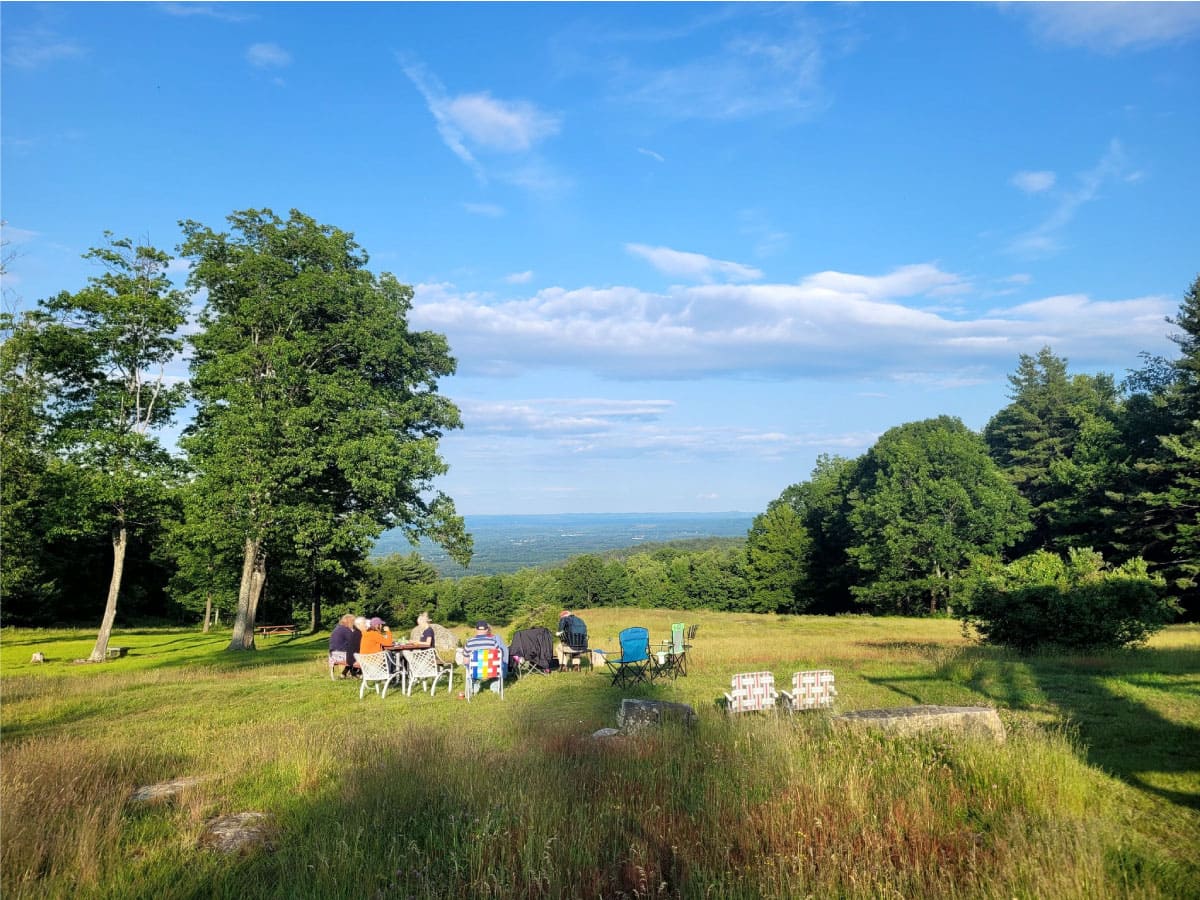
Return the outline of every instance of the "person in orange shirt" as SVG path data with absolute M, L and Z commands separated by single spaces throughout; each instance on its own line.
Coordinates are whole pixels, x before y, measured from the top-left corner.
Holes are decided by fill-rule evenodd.
M 393 641 L 390 630 L 379 617 L 375 617 L 369 621 L 367 630 L 363 632 L 359 653 L 363 654 L 376 653 L 392 645 Z

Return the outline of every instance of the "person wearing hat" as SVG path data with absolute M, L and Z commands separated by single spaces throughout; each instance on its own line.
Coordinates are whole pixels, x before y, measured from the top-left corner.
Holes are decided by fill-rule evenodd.
M 475 622 L 475 634 L 466 641 L 463 649 L 467 652 L 478 649 L 497 649 L 501 650 L 502 673 L 507 671 L 509 659 L 509 648 L 501 638 L 492 632 L 489 623 L 483 620 Z M 488 686 L 493 692 L 499 692 L 499 685 L 496 680 L 492 680 Z M 475 683 L 476 691 L 482 683 Z
M 369 620 L 367 630 L 363 632 L 359 653 L 363 655 L 379 652 L 393 643 L 390 631 L 381 618 L 375 617 Z

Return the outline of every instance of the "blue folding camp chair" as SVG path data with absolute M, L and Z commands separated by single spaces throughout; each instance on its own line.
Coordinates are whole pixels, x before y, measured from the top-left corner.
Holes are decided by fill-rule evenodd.
M 621 654 L 619 658 L 606 658 L 605 662 L 612 674 L 612 685 L 617 686 L 625 686 L 640 682 L 646 683 L 650 672 L 649 633 L 645 627 L 631 627 L 621 631 L 619 635 Z

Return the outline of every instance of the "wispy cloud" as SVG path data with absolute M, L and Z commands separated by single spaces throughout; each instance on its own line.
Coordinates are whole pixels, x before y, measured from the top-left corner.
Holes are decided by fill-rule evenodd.
M 1056 181 L 1056 174 L 1051 171 L 1019 171 L 1011 177 L 1010 182 L 1020 190 L 1027 193 L 1040 193 L 1048 190 L 1053 187 Z
M 518 154 L 527 152 L 543 139 L 559 132 L 560 123 L 558 117 L 542 110 L 528 101 L 496 99 L 488 92 L 450 95 L 440 81 L 420 64 L 401 59 L 403 70 L 424 98 L 444 143 L 483 180 L 486 174 L 476 155 L 483 153 Z
M 1124 180 L 1127 173 L 1124 150 L 1119 141 L 1113 140 L 1097 164 L 1076 177 L 1074 187 L 1050 195 L 1056 197 L 1056 205 L 1049 215 L 1037 226 L 1021 235 L 1010 244 L 1009 251 L 1028 256 L 1044 256 L 1053 254 L 1060 249 L 1062 233 L 1074 219 L 1081 208 L 1097 198 L 1105 184 L 1120 179 Z
M 1096 300 L 1081 294 L 1053 297 L 981 314 L 943 314 L 930 309 L 930 298 L 971 288 L 963 278 L 931 264 L 917 264 L 875 276 L 831 271 L 810 275 L 797 284 L 703 284 L 654 293 L 626 286 L 542 289 L 526 299 L 500 301 L 490 296 L 460 294 L 450 285 L 418 285 L 412 316 L 414 324 L 446 333 L 465 372 L 501 375 L 554 366 L 580 369 L 613 378 L 681 378 L 714 375 L 756 375 L 783 378 L 856 374 L 910 380 L 919 376 L 943 385 L 968 383 L 1008 371 L 1019 354 L 1035 352 L 1047 343 L 1079 365 L 1110 365 L 1113 358 L 1131 361 L 1138 351 L 1165 347 L 1164 318 L 1175 306 L 1174 298 L 1154 296 L 1120 300 Z
M 520 272 L 515 272 L 505 276 L 504 281 L 509 284 L 526 284 L 532 281 L 535 273 L 531 270 L 527 270 Z
M 6 65 L 28 70 L 38 69 L 60 61 L 79 58 L 88 53 L 84 46 L 72 38 L 66 37 L 51 29 L 44 27 L 33 27 L 26 29 L 14 31 L 5 28 L 5 38 L 3 60 Z
M 1166 44 L 1181 43 L 1200 36 L 1200 4 L 1188 2 L 1095 2 L 1068 3 L 1015 3 L 1007 9 L 1027 18 L 1034 33 L 1044 40 L 1106 52 L 1145 49 Z
M 646 156 L 660 163 L 665 163 L 665 158 L 660 154 L 647 148 L 640 147 L 636 149 L 638 153 Z
M 505 215 L 505 209 L 497 204 L 487 203 L 482 203 L 464 202 L 462 205 L 463 209 L 474 215 L 495 218 L 501 217 Z
M 200 3 L 189 3 L 168 2 L 157 4 L 158 8 L 169 15 L 180 17 L 203 17 L 233 23 L 249 21 L 257 17 L 240 11 L 243 7 L 226 3 L 218 7 Z
M 698 253 L 675 250 L 671 248 L 634 243 L 626 243 L 625 248 L 628 252 L 645 260 L 666 276 L 707 283 L 715 281 L 749 281 L 761 279 L 764 274 L 758 269 L 735 262 L 715 259 Z
M 670 419 L 676 404 L 672 400 L 650 399 L 636 400 L 593 398 L 541 398 L 500 402 L 464 400 L 459 403 L 468 432 L 486 436 L 491 453 L 506 452 L 498 443 L 507 441 L 524 449 L 541 443 L 550 452 L 606 457 L 636 455 L 732 458 L 779 459 L 805 449 L 866 449 L 878 436 L 873 433 L 788 432 L 732 426 L 682 425 Z
M 252 44 L 246 51 L 245 57 L 251 65 L 261 68 L 281 68 L 290 65 L 292 61 L 292 55 L 277 44 L 268 42 Z

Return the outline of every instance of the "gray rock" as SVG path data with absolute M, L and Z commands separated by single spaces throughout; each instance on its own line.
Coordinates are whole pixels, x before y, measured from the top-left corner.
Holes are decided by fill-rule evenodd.
M 631 699 L 623 699 L 617 715 L 618 726 L 623 733 L 633 733 L 649 727 L 657 727 L 668 721 L 680 722 L 686 725 L 693 725 L 696 715 L 691 705 L 666 701 Z
M 143 786 L 135 789 L 130 798 L 135 801 L 148 802 L 155 802 L 173 798 L 187 789 L 215 777 L 211 775 L 203 775 L 180 778 L 152 785 Z
M 592 738 L 599 739 L 608 738 L 620 735 L 621 733 L 618 729 L 612 728 L 602 728 L 592 734 Z
M 848 726 L 864 726 L 899 734 L 910 734 L 947 729 L 1004 742 L 1006 738 L 1005 730 L 996 710 L 990 707 L 915 706 L 884 709 L 860 710 L 832 717 L 833 724 Z
M 243 812 L 220 817 L 207 823 L 198 841 L 200 847 L 214 850 L 228 854 L 247 854 L 259 848 L 270 850 L 274 850 L 273 841 L 274 829 L 270 816 L 261 812 Z

